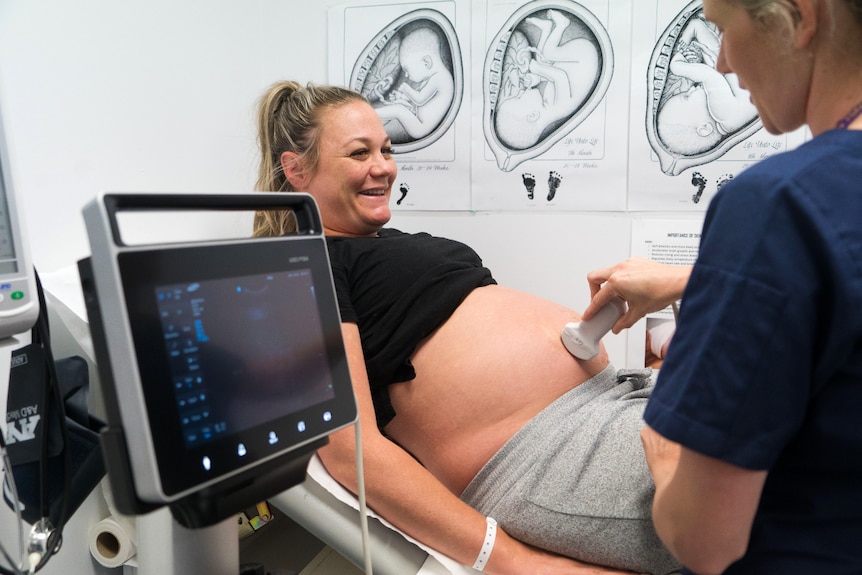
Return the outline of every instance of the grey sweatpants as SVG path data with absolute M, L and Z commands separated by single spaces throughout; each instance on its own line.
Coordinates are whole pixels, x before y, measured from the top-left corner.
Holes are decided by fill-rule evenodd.
M 664 575 L 678 571 L 679 565 L 661 543 L 652 526 L 651 509 L 654 486 L 645 461 L 639 434 L 643 424 L 643 412 L 652 387 L 649 370 L 617 370 L 610 366 L 599 374 L 578 386 L 551 404 L 525 426 L 492 457 L 461 494 L 461 499 L 484 514 L 495 518 L 507 533 L 526 543 L 583 561 L 645 573 Z

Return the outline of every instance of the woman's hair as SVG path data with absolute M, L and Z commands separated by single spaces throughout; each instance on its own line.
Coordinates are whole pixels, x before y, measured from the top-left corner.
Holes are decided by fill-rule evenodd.
M 295 191 L 285 176 L 281 163 L 281 155 L 287 151 L 296 153 L 302 169 L 312 172 L 316 169 L 319 156 L 319 139 L 322 114 L 326 111 L 354 101 L 367 101 L 358 93 L 343 87 L 308 84 L 304 87 L 295 81 L 283 81 L 272 85 L 260 99 L 258 110 L 258 143 L 261 154 L 256 190 L 278 192 Z M 270 236 L 283 235 L 297 230 L 294 214 L 287 210 L 266 210 L 255 213 L 253 236 Z

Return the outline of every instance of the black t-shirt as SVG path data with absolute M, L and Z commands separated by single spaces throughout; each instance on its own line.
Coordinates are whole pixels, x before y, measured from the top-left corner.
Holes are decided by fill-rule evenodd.
M 418 344 L 446 320 L 474 288 L 496 283 L 490 272 L 471 248 L 459 242 L 422 233 L 410 234 L 393 229 L 382 229 L 376 238 L 326 237 L 342 322 L 358 324 L 379 427 L 383 428 L 395 415 L 388 394 L 388 384 L 414 379 L 415 373 L 410 358 Z

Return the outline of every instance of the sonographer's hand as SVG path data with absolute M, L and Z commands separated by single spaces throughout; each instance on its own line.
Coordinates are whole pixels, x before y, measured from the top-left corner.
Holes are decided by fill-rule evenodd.
M 692 266 L 676 266 L 661 263 L 641 257 L 633 257 L 607 268 L 592 271 L 587 276 L 592 298 L 583 315 L 583 320 L 588 320 L 614 297 L 619 297 L 625 300 L 628 306 L 627 312 L 620 317 L 611 329 L 616 335 L 623 329 L 630 327 L 646 314 L 661 310 L 681 298 L 691 272 Z

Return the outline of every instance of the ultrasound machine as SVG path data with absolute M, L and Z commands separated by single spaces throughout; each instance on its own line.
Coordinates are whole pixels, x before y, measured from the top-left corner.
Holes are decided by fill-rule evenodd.
M 109 426 L 100 435 L 114 504 L 121 514 L 139 517 L 139 573 L 237 574 L 236 513 L 304 481 L 309 460 L 332 432 L 357 421 L 357 410 L 340 329 L 340 321 L 319 213 L 313 199 L 305 194 L 244 193 L 240 194 L 102 194 L 84 208 L 92 255 L 78 264 Z M 125 240 L 121 224 L 123 214 L 255 210 L 292 210 L 298 224 L 297 233 L 282 237 L 133 244 Z M 146 543 L 146 537 L 158 538 L 165 546 Z M 171 520 L 154 512 L 169 508 Z M 160 517 L 150 528 L 146 527 L 148 516 Z

